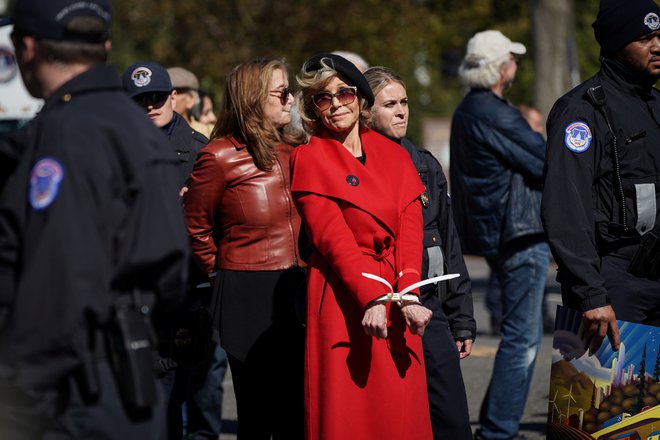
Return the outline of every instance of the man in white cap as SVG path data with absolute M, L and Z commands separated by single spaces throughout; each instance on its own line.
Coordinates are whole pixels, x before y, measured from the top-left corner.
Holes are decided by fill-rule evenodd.
M 490 384 L 481 408 L 480 419 L 481 428 L 475 435 L 475 439 L 522 439 L 518 431 L 526 400 L 536 357 L 542 337 L 542 303 L 550 252 L 544 236 L 540 218 L 541 184 L 545 151 L 545 142 L 542 135 L 532 130 L 518 109 L 503 98 L 503 93 L 513 82 L 517 69 L 517 56 L 525 54 L 526 46 L 512 41 L 498 31 L 491 30 L 477 33 L 469 40 L 466 54 L 459 71 L 459 76 L 470 89 L 453 114 L 450 143 L 452 202 L 457 227 L 464 253 L 484 256 L 501 287 L 502 319 L 500 328 L 502 339 L 496 357 Z

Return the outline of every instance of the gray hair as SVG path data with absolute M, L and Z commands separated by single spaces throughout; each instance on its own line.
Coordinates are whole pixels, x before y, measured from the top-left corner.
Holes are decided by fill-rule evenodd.
M 507 65 L 510 61 L 510 53 L 504 57 L 490 61 L 478 55 L 470 54 L 466 55 L 461 64 L 458 71 L 459 79 L 468 87 L 472 89 L 489 89 L 501 79 L 500 66 Z

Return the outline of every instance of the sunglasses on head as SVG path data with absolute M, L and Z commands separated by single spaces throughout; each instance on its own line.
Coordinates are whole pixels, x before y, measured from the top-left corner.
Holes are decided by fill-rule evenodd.
M 162 106 L 169 96 L 171 92 L 165 92 L 159 91 L 157 92 L 148 92 L 140 94 L 134 97 L 134 101 L 143 107 L 154 106 L 156 109 Z
M 357 94 L 357 87 L 353 86 L 350 86 L 339 89 L 336 93 L 324 92 L 317 93 L 312 96 L 312 101 L 317 108 L 322 111 L 327 110 L 332 104 L 333 99 L 336 98 L 341 105 L 346 105 L 350 104 L 354 101 Z
M 288 101 L 289 97 L 289 95 L 294 93 L 293 89 L 289 87 L 286 87 L 280 90 L 275 90 L 268 92 L 279 98 L 281 105 L 286 105 Z

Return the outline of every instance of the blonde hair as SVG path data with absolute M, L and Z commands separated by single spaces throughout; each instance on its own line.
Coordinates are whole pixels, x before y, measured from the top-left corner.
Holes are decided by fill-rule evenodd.
M 272 167 L 276 159 L 275 146 L 279 144 L 286 144 L 297 145 L 305 141 L 304 133 L 287 129 L 278 129 L 264 117 L 264 104 L 268 98 L 270 80 L 275 69 L 281 69 L 286 76 L 287 72 L 285 63 L 280 60 L 272 60 L 260 58 L 252 61 L 240 64 L 234 68 L 227 78 L 216 124 L 211 134 L 211 139 L 233 136 L 238 140 L 245 143 L 258 168 L 268 172 Z
M 397 75 L 389 68 L 381 66 L 374 66 L 366 70 L 363 74 L 369 85 L 375 97 L 388 85 L 394 83 L 400 84 L 405 90 L 406 86 L 402 78 Z
M 339 77 L 348 84 L 353 86 L 333 68 L 321 60 L 321 68 L 313 71 L 307 71 L 304 64 L 296 79 L 300 89 L 296 94 L 295 103 L 299 112 L 305 129 L 312 135 L 317 133 L 322 124 L 319 117 L 315 114 L 315 106 L 312 99 L 314 94 L 321 92 L 333 77 Z M 362 125 L 367 125 L 371 119 L 371 114 L 367 100 L 360 94 L 358 89 L 358 98 L 360 113 L 358 122 Z
M 406 90 L 406 85 L 402 78 L 395 74 L 391 69 L 381 66 L 375 66 L 366 70 L 363 74 L 369 85 L 375 98 L 386 86 L 396 83 L 399 84 Z M 375 127 L 374 118 L 369 123 L 370 128 L 380 131 Z M 375 111 L 373 106 L 370 110 L 373 116 Z

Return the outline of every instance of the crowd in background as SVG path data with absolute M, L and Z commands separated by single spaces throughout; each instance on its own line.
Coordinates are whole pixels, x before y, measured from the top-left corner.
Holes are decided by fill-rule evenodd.
M 603 0 L 594 27 L 603 55 L 601 72 L 559 100 L 548 119 L 548 142 L 533 110 L 513 106 L 503 95 L 516 79 L 518 58 L 528 49 L 496 30 L 479 31 L 469 40 L 459 73 L 467 92 L 453 114 L 451 130 L 451 197 L 445 173 L 434 155 L 407 139 L 409 111 L 405 80 L 385 66 L 370 67 L 363 58 L 347 52 L 317 53 L 293 71 L 280 59 L 260 58 L 243 62 L 230 71 L 217 106 L 192 72 L 180 66 L 165 67 L 152 60 L 136 61 L 119 77 L 107 63 L 111 12 L 108 1 L 18 0 L 9 20 L 17 62 L 29 93 L 46 101 L 36 119 L 0 142 L 0 157 L 9 175 L 2 181 L 0 210 L 0 432 L 3 438 L 216 438 L 221 434 L 223 381 L 229 364 L 237 403 L 239 439 L 522 439 L 519 428 L 543 331 L 543 294 L 551 252 L 557 261 L 564 302 L 582 311 L 587 350 L 609 335 L 615 348 L 619 345 L 616 317 L 658 325 L 660 155 L 652 147 L 660 129 L 658 92 L 651 87 L 660 76 L 660 8 L 651 0 Z M 460 361 L 470 355 L 476 336 L 470 280 L 462 253 L 485 256 L 499 299 L 490 299 L 501 341 L 475 433 L 471 429 Z

